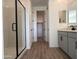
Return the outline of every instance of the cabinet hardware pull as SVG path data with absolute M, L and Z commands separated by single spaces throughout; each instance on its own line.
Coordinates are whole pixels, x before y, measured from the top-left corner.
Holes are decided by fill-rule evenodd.
M 77 49 L 77 40 L 75 43 L 75 49 Z
M 62 40 L 62 35 L 61 37 L 61 42 Z

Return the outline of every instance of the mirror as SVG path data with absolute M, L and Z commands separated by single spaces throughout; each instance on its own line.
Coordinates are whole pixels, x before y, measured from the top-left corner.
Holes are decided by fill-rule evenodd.
M 26 37 L 25 39 L 26 35 L 25 37 L 26 31 L 25 33 L 26 28 L 25 23 L 26 25 L 25 21 L 26 23 L 25 19 L 26 15 L 25 17 L 25 8 L 19 0 L 17 0 L 17 17 L 18 29 L 18 55 L 24 50 L 26 46 L 25 41 L 26 43 Z
M 77 22 L 77 14 L 76 10 L 69 10 L 68 13 L 68 23 L 71 24 L 76 24 Z
M 66 23 L 66 10 L 63 10 L 59 12 L 59 23 Z

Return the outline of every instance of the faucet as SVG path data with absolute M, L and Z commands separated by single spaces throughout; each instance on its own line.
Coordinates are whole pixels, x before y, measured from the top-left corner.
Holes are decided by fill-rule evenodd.
M 72 25 L 70 25 L 71 29 L 72 30 L 76 30 L 76 28 Z

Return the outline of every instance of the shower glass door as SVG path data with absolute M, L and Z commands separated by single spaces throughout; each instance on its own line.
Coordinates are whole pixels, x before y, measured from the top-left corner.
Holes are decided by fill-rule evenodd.
M 14 21 L 16 20 L 15 17 L 16 19 L 15 12 L 15 0 L 3 0 L 3 20 L 4 26 L 3 24 L 4 30 L 4 59 L 15 59 L 17 57 L 16 54 L 16 31 L 13 29 L 16 22 Z
M 25 21 L 26 23 L 25 18 L 25 8 L 22 3 L 18 0 L 17 1 L 17 28 L 18 32 L 17 30 L 18 36 L 18 55 L 22 53 L 22 52 L 26 47 L 26 43 L 25 45 L 26 39 L 26 28 L 25 23 L 26 25 Z

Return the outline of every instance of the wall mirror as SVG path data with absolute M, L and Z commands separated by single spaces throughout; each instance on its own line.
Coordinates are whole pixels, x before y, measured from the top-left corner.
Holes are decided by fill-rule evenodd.
M 66 23 L 66 10 L 61 10 L 63 11 L 59 11 L 59 23 Z
M 72 9 L 74 10 L 69 10 L 68 13 L 68 23 L 74 25 L 72 24 L 77 24 L 77 13 L 76 9 Z

